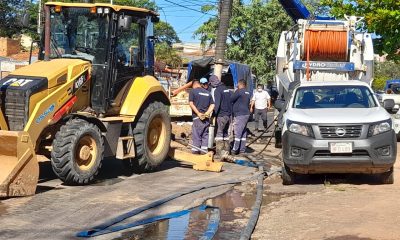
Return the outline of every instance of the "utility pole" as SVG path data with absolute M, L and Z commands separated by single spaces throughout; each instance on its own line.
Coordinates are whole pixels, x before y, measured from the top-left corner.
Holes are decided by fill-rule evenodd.
M 218 30 L 217 35 L 215 54 L 214 73 L 220 80 L 221 78 L 223 65 L 225 60 L 224 57 L 225 53 L 227 36 L 232 9 L 232 4 L 233 0 L 220 0 L 220 17 Z
M 227 37 L 229 25 L 232 9 L 232 4 L 233 0 L 220 0 L 219 7 L 220 5 L 219 12 L 220 17 L 218 30 L 217 35 L 215 54 L 214 69 L 214 74 L 221 80 L 222 71 L 224 63 L 224 58 L 226 46 Z M 214 144 L 214 137 L 215 131 L 214 131 L 216 123 L 215 124 L 216 119 L 212 118 L 211 122 L 212 122 L 209 128 L 208 148 L 213 148 Z M 219 152 L 216 154 L 220 154 Z
M 41 29 L 42 13 L 42 1 L 40 0 L 38 2 L 38 19 L 37 28 L 37 32 L 39 35 L 39 37 L 41 33 Z

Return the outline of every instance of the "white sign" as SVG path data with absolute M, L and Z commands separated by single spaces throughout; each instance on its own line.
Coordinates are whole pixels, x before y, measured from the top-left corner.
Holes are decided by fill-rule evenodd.
M 15 70 L 15 63 L 2 61 L 0 63 L 0 71 L 7 72 L 11 72 Z

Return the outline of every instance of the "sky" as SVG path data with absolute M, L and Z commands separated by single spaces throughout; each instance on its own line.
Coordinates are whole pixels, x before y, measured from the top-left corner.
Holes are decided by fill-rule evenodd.
M 213 15 L 218 13 L 214 12 L 210 12 L 207 14 L 201 13 L 201 6 L 209 4 L 215 5 L 219 1 L 215 0 L 155 0 L 155 2 L 160 9 L 159 12 L 161 20 L 167 22 L 173 26 L 179 37 L 182 42 L 199 42 L 199 40 L 193 38 L 193 33 L 205 22 Z

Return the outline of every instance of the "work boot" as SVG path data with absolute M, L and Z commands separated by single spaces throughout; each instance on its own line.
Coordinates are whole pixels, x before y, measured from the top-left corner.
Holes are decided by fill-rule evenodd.
M 221 159 L 222 155 L 221 152 L 223 151 L 224 147 L 224 142 L 220 140 L 216 141 L 216 152 L 215 156 L 217 159 Z
M 229 154 L 230 154 L 231 146 L 229 140 L 224 140 L 223 143 L 223 150 L 227 152 Z
M 223 143 L 223 147 L 220 153 L 220 157 L 222 161 L 232 162 L 233 160 L 233 156 L 230 155 L 230 145 L 229 140 L 224 140 Z

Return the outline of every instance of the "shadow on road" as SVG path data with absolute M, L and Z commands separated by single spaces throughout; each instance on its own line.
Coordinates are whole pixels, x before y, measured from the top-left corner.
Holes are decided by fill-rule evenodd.
M 327 184 L 333 185 L 340 184 L 346 184 L 361 185 L 365 184 L 372 185 L 379 185 L 383 184 L 379 180 L 378 175 L 374 174 L 369 175 L 367 174 L 317 174 L 303 175 L 299 174 L 296 180 L 296 184 L 301 185 Z
M 127 175 L 127 171 L 124 171 L 124 166 L 121 160 L 119 160 L 112 158 L 107 158 L 103 160 L 103 163 L 95 182 L 92 184 L 103 185 L 111 185 L 124 180 L 124 177 L 128 177 L 133 175 Z M 39 176 L 38 185 L 36 193 L 40 193 L 55 189 L 60 187 L 61 182 L 58 178 L 54 173 L 50 161 L 44 162 L 39 162 Z M 192 166 L 184 163 L 173 160 L 167 160 L 162 163 L 155 171 L 165 171 L 176 167 L 183 168 L 192 168 Z M 55 182 L 59 182 L 58 184 Z

